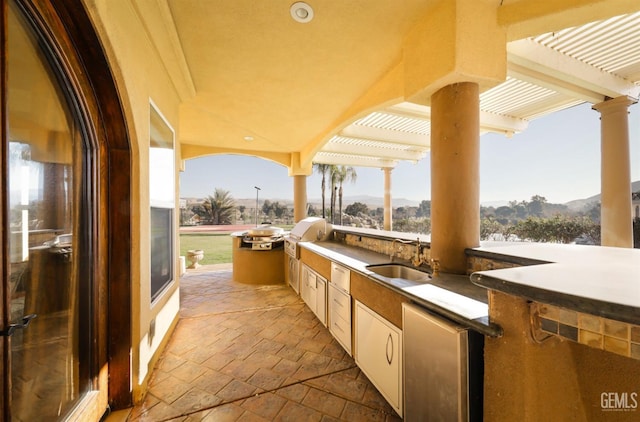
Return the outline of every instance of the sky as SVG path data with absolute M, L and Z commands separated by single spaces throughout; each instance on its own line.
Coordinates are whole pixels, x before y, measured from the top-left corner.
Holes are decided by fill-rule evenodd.
M 586 198 L 600 193 L 600 115 L 587 103 L 530 121 L 526 130 L 509 138 L 504 135 L 489 133 L 480 137 L 480 199 L 482 204 L 501 203 L 513 200 L 530 200 L 533 195 L 541 195 L 551 203 L 565 203 L 572 200 Z M 186 198 L 211 196 L 217 187 L 226 190 L 236 199 L 255 198 L 258 186 L 260 200 L 293 200 L 293 180 L 284 166 L 260 158 L 236 155 L 214 155 L 187 160 L 185 171 L 180 174 L 180 196 Z M 430 154 L 417 163 L 401 162 L 391 171 L 392 199 L 403 198 L 419 202 L 430 198 Z M 356 182 L 343 185 L 344 197 L 365 195 L 383 198 L 384 186 L 384 174 L 380 168 L 355 167 L 357 174 Z M 631 164 L 631 181 L 640 180 L 640 104 L 630 106 L 629 123 Z M 307 178 L 307 195 L 310 201 L 321 197 L 321 176 L 315 173 Z

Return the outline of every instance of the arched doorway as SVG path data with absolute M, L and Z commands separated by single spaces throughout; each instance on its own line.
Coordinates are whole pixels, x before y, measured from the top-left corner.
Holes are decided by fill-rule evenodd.
M 3 120 L 2 135 L 2 213 L 0 219 L 3 230 L 1 350 L 3 379 L 0 406 L 5 420 L 56 420 L 68 418 L 97 421 L 108 406 L 123 407 L 131 403 L 129 354 L 130 346 L 130 265 L 130 157 L 127 133 L 116 90 L 100 45 L 80 1 L 7 0 L 2 2 L 2 87 L 1 91 Z

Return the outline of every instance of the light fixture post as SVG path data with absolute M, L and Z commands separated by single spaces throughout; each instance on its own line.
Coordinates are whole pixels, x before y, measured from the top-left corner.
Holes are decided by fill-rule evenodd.
M 255 216 L 256 228 L 258 225 L 258 201 L 260 188 L 256 186 L 253 187 L 256 189 L 256 203 Z

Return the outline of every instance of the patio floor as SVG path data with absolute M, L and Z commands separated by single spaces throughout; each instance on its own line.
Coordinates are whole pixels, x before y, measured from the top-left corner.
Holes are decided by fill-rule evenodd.
M 292 289 L 284 285 L 267 286 L 240 284 L 232 281 L 231 264 L 220 264 L 191 270 L 181 278 L 181 299 L 180 320 L 150 379 L 149 390 L 143 403 L 126 412 L 117 412 L 106 420 L 113 422 L 120 413 L 121 420 L 136 421 L 330 421 L 396 421 L 401 420 L 336 341 Z

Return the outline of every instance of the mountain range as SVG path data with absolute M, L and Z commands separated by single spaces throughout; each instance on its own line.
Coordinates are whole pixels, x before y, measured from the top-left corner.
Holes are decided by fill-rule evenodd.
M 574 211 L 578 211 L 582 210 L 587 206 L 592 203 L 600 202 L 601 198 L 601 194 L 597 194 L 590 197 L 589 198 L 573 200 L 566 203 L 565 204 L 570 210 Z M 640 191 L 640 180 L 638 181 L 632 182 L 631 187 L 631 192 L 636 192 Z
M 355 202 L 360 202 L 365 204 L 371 209 L 373 209 L 384 206 L 384 198 L 368 195 L 359 195 L 355 196 L 350 196 L 343 198 L 343 208 Z M 588 205 L 595 202 L 599 202 L 601 198 L 600 193 L 587 198 L 573 200 L 563 204 L 573 211 L 578 211 L 582 210 Z M 393 197 L 392 202 L 394 208 L 401 207 L 419 206 L 420 201 Z M 243 198 L 241 199 L 235 199 L 237 205 L 242 205 L 248 208 L 255 208 L 255 198 Z M 291 199 L 267 198 L 270 202 L 278 202 L 291 207 L 294 203 Z M 482 206 L 490 206 L 497 207 L 507 205 L 508 201 L 499 201 L 483 202 Z M 309 198 L 308 202 L 317 208 L 321 208 L 322 202 L 321 198 Z M 640 191 L 640 180 L 632 182 L 632 192 L 636 192 Z M 193 198 L 183 198 L 190 202 L 200 202 L 201 199 Z M 328 196 L 325 200 L 326 207 L 329 206 L 330 199 Z M 260 198 L 260 203 L 263 203 L 264 199 Z

